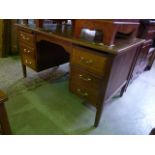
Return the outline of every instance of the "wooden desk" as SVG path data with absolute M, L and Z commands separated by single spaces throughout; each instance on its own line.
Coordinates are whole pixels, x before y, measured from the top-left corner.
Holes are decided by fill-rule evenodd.
M 134 64 L 135 59 L 140 47 L 144 41 L 141 39 L 133 39 L 129 41 L 117 41 L 116 45 L 112 47 L 102 45 L 95 43 L 83 41 L 79 39 L 75 39 L 73 36 L 72 29 L 69 30 L 67 29 L 54 30 L 53 32 L 47 32 L 42 29 L 37 28 L 31 28 L 25 25 L 17 25 L 18 29 L 19 43 L 20 46 L 21 60 L 23 68 L 24 77 L 26 77 L 26 66 L 30 67 L 36 71 L 40 71 L 44 69 L 62 64 L 68 61 L 70 62 L 70 74 L 69 85 L 70 91 L 76 94 L 84 99 L 96 107 L 96 114 L 94 126 L 97 127 L 99 123 L 103 108 L 104 103 L 110 100 L 117 92 L 121 90 L 120 96 L 122 96 L 126 87 L 127 82 L 132 68 Z

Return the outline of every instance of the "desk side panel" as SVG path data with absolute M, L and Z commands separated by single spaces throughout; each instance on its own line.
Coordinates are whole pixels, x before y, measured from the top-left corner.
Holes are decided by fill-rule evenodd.
M 127 83 L 131 68 L 133 67 L 136 54 L 139 46 L 135 46 L 125 51 L 123 54 L 115 56 L 112 66 L 112 70 L 111 71 L 109 80 L 107 89 L 106 94 L 105 100 L 108 100 L 110 98 L 119 91 L 120 91 L 123 86 Z

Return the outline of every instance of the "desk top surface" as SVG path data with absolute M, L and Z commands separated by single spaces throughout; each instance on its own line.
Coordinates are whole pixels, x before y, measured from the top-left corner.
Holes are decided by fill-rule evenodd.
M 91 48 L 97 50 L 98 50 L 101 52 L 105 52 L 109 53 L 114 54 L 116 55 L 121 53 L 129 48 L 133 47 L 134 46 L 138 46 L 138 45 L 143 43 L 144 41 L 144 39 L 142 39 L 136 38 L 131 40 L 121 39 L 120 39 L 116 41 L 114 46 L 107 46 L 100 42 L 88 41 L 82 39 L 78 39 L 73 37 L 73 30 L 71 26 L 72 25 L 64 25 L 57 27 L 59 26 L 53 25 L 51 26 L 50 24 L 48 27 L 48 25 L 43 28 L 36 28 L 34 27 L 36 26 L 32 25 L 16 24 L 17 27 L 27 31 L 33 32 L 33 33 L 42 35 L 54 38 L 63 40 L 64 41 L 70 42 L 70 43 L 85 47 Z

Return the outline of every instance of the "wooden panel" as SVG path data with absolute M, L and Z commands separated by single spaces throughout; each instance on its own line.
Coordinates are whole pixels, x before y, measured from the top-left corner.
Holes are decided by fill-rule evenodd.
M 11 26 L 11 20 L 7 19 L 3 20 L 1 20 L 2 24 L 1 22 L 2 26 L 1 24 L 2 28 L 1 26 L 2 30 L 1 28 L 2 31 L 1 36 L 2 34 L 1 38 L 2 36 L 2 44 L 1 49 L 2 47 L 1 55 L 2 57 L 6 57 L 9 53 L 10 55 L 11 47 L 10 49 L 11 39 L 11 29 L 10 24 Z
M 17 21 L 17 19 L 12 19 L 11 22 L 11 52 L 13 53 L 17 53 L 18 52 L 18 48 L 17 37 L 17 30 L 15 25 Z
M 0 57 L 4 56 L 4 52 L 3 54 L 4 51 L 2 50 L 3 48 L 3 37 L 2 37 L 4 29 L 4 24 L 2 19 L 0 19 Z
M 108 59 L 106 56 L 99 54 L 97 52 L 95 53 L 92 51 L 80 48 L 76 48 L 78 47 L 74 48 L 73 47 L 73 51 L 71 59 L 71 63 L 73 64 L 77 64 L 86 69 L 90 71 L 91 72 L 97 73 L 98 74 L 102 76 L 104 75 L 106 68 L 106 66 Z
M 0 89 L 0 131 L 1 133 L 6 135 L 11 134 L 11 130 L 8 119 L 7 113 L 5 107 L 4 102 L 8 100 L 8 98 L 6 94 L 2 91 Z
M 106 100 L 116 93 L 117 92 L 119 88 L 120 88 L 127 83 L 127 82 L 129 75 L 130 71 L 134 61 L 135 55 L 137 52 L 137 47 L 132 47 L 134 48 L 129 48 L 125 53 L 116 57 L 115 57 L 113 62 L 110 76 L 108 84 L 108 86 L 106 94 Z
M 5 135 L 10 135 L 11 134 L 11 130 L 8 118 L 4 103 L 0 103 L 0 132 Z

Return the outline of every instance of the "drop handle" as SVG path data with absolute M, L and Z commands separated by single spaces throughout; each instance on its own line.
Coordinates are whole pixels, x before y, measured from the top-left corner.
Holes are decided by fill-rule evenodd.
M 87 59 L 86 64 L 92 64 L 93 62 L 93 60 L 88 60 Z
M 29 37 L 25 37 L 25 40 L 29 40 Z
M 81 96 L 87 97 L 88 95 L 88 93 L 86 92 L 82 92 L 80 88 L 78 88 L 77 91 Z
M 79 78 L 85 81 L 91 81 L 93 79 L 90 78 L 86 78 L 82 76 L 84 75 L 80 74 L 79 73 Z
M 27 59 L 25 60 L 26 64 L 30 64 L 31 66 L 32 62 L 30 61 L 28 61 Z
M 86 59 L 83 57 L 80 58 L 82 62 L 84 60 Z
M 24 49 L 24 52 L 27 53 L 31 53 L 31 51 L 26 49 Z
M 22 39 L 25 40 L 26 40 L 26 39 L 24 35 L 21 35 Z
M 83 57 L 80 58 L 81 62 L 82 62 L 86 64 L 92 64 L 93 62 L 93 60 L 91 59 L 88 60 Z
M 29 37 L 25 37 L 24 35 L 21 35 L 23 39 L 28 41 L 29 39 Z

